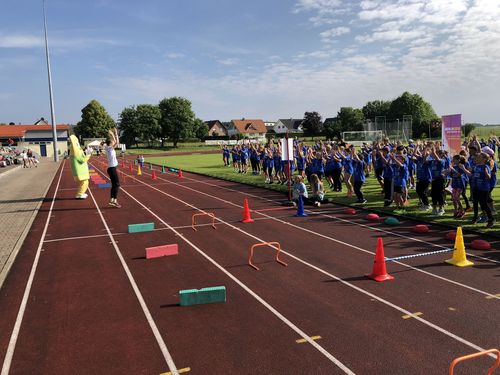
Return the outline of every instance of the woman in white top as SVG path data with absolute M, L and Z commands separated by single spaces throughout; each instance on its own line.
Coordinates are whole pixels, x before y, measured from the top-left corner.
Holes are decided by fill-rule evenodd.
M 111 196 L 109 204 L 111 206 L 119 208 L 121 207 L 117 201 L 117 197 L 120 185 L 119 178 L 117 171 L 118 162 L 117 159 L 115 149 L 118 145 L 118 136 L 117 129 L 115 128 L 109 130 L 109 136 L 110 138 L 106 140 L 106 146 L 104 147 L 107 158 L 108 166 L 107 172 L 110 178 L 112 186 L 111 188 L 110 195 Z

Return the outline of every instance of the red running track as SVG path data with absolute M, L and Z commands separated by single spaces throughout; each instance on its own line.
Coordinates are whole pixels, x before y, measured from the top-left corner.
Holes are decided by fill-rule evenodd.
M 461 269 L 443 264 L 446 254 L 412 259 L 388 266 L 396 281 L 379 284 L 363 277 L 371 270 L 376 237 L 384 237 L 386 257 L 447 248 L 443 232 L 434 229 L 424 238 L 412 235 L 410 221 L 396 228 L 366 222 L 361 217 L 344 215 L 341 208 L 327 205 L 306 218 L 295 218 L 293 210 L 266 210 L 275 207 L 278 194 L 260 189 L 188 174 L 181 180 L 170 174 L 160 174 L 154 182 L 146 169 L 141 177 L 127 177 L 120 193 L 121 209 L 107 207 L 109 190 L 91 187 L 93 199 L 79 201 L 72 199 L 75 191 L 68 165 L 63 165 L 59 186 L 55 181 L 0 294 L 0 355 L 4 368 L 10 361 L 10 373 L 81 374 L 139 373 L 150 374 L 189 368 L 192 374 L 306 374 L 356 373 L 361 374 L 443 374 L 454 357 L 499 345 L 498 286 L 499 268 L 498 243 L 488 252 L 473 252 L 474 268 Z M 182 307 L 178 306 L 178 290 L 225 284 L 228 295 L 227 303 Z M 262 241 L 279 241 L 284 251 L 282 259 L 290 265 L 286 268 L 273 261 L 274 250 L 257 248 L 255 261 L 262 271 L 255 271 L 246 264 L 249 246 Z M 148 260 L 144 258 L 144 248 L 169 243 L 179 243 L 179 256 Z M 18 340 L 12 345 L 12 333 L 38 248 L 39 259 L 20 325 Z M 208 225 L 200 225 L 195 233 L 190 227 L 192 213 L 213 212 L 218 219 L 216 231 Z M 157 230 L 149 233 L 126 234 L 128 223 L 155 222 Z M 460 365 L 466 373 L 481 373 L 493 359 L 487 358 Z M 240 224 L 243 197 L 248 197 L 253 210 L 254 224 Z M 299 338 L 322 336 L 314 341 L 295 343 Z M 13 361 L 5 360 L 9 346 Z M 50 212 L 47 233 L 42 233 Z

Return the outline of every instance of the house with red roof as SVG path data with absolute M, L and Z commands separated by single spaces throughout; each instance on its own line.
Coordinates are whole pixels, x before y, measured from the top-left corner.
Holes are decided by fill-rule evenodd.
M 267 129 L 263 120 L 259 119 L 246 119 L 244 118 L 240 120 L 232 120 L 229 127 L 228 131 L 228 135 L 230 136 L 237 135 L 240 139 L 243 138 L 255 139 L 264 140 L 267 132 Z
M 0 125 L 0 143 L 5 146 L 12 146 L 23 149 L 31 149 L 33 152 L 42 157 L 53 157 L 53 135 L 52 126 L 39 121 L 37 125 Z M 68 150 L 67 142 L 69 137 L 69 125 L 65 124 L 56 125 L 57 140 L 58 144 L 58 150 L 61 155 Z

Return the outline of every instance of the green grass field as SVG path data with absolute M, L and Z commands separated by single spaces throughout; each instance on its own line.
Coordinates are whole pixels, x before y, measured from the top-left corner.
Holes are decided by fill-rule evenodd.
M 218 150 L 220 146 L 208 146 L 203 143 L 199 142 L 178 143 L 178 147 L 174 148 L 172 143 L 168 143 L 166 142 L 163 148 L 159 147 L 147 147 L 131 148 L 127 149 L 126 154 L 129 155 L 146 155 L 162 153 L 168 152 L 169 154 L 181 152 L 192 152 L 214 150 Z
M 199 155 L 160 157 L 154 157 L 146 158 L 146 161 L 159 165 L 164 165 L 175 168 L 232 181 L 244 183 L 275 190 L 286 192 L 288 187 L 274 184 L 265 184 L 263 176 L 255 176 L 251 174 L 243 174 L 235 173 L 232 167 L 224 167 L 222 163 L 222 156 L 219 154 L 211 154 L 207 155 Z M 414 190 L 410 190 L 410 205 L 407 207 L 405 216 L 425 221 L 438 223 L 455 227 L 460 225 L 465 229 L 472 229 L 495 235 L 499 235 L 499 223 L 491 229 L 486 229 L 484 224 L 470 225 L 471 213 L 468 213 L 463 220 L 458 220 L 453 217 L 453 207 L 451 203 L 451 196 L 446 196 L 449 203 L 446 207 L 446 214 L 441 217 L 434 217 L 430 212 L 422 212 L 417 208 L 418 200 L 417 196 Z M 363 190 L 365 197 L 369 202 L 362 207 L 390 214 L 394 211 L 394 207 L 384 208 L 382 195 L 380 194 L 381 190 L 375 178 L 371 175 L 364 186 Z M 356 198 L 347 198 L 344 193 L 338 193 L 330 191 L 325 185 L 326 190 L 328 190 L 327 197 L 330 201 L 346 205 L 358 206 L 355 202 Z M 500 200 L 500 189 L 496 188 L 493 193 L 494 200 L 498 203 Z M 499 216 L 497 213 L 496 218 L 498 222 Z
M 500 126 L 482 126 L 480 127 L 476 127 L 471 133 L 476 134 L 479 138 L 488 138 L 492 135 L 497 135 L 495 136 L 500 137 Z

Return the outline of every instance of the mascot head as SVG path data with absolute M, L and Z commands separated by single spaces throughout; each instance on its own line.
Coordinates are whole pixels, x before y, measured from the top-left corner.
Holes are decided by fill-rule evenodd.
M 70 143 L 69 147 L 70 155 L 77 157 L 82 155 L 83 154 L 83 150 L 82 150 L 77 137 L 75 135 L 71 135 L 70 138 Z

